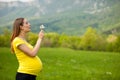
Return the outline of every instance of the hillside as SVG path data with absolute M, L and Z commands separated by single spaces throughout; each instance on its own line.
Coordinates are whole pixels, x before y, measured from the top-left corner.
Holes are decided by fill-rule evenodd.
M 32 26 L 32 31 L 34 32 L 38 32 L 39 28 L 40 25 L 43 24 L 46 26 L 46 31 L 49 32 L 54 32 L 63 33 L 71 35 L 82 35 L 85 31 L 88 26 L 90 26 L 94 28 L 99 32 L 109 33 L 113 32 L 110 30 L 116 30 L 116 25 L 118 25 L 117 29 L 118 27 L 119 29 L 120 15 L 119 17 L 120 12 L 119 9 L 120 1 L 118 0 L 110 0 L 112 1 L 106 0 L 64 0 L 66 1 L 60 0 L 34 0 L 31 2 L 22 2 L 18 1 L 8 2 L 0 2 L 0 30 L 1 30 L 6 27 L 10 29 L 11 29 L 12 24 L 14 19 L 15 19 L 18 17 L 23 17 L 27 18 L 30 22 Z

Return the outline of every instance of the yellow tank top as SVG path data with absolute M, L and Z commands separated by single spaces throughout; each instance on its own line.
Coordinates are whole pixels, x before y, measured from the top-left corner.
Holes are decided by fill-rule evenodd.
M 25 73 L 29 74 L 36 75 L 42 70 L 42 63 L 39 57 L 38 56 L 32 57 L 29 56 L 25 53 L 18 49 L 18 47 L 20 44 L 24 44 L 30 48 L 32 51 L 33 47 L 33 46 L 29 44 L 29 43 L 18 37 L 16 37 L 13 41 L 12 46 L 13 44 L 13 48 L 15 52 L 19 65 L 18 72 Z

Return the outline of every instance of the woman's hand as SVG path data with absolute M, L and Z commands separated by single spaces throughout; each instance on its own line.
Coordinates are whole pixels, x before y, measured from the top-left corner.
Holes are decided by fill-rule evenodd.
M 45 38 L 44 37 L 44 31 L 42 29 L 39 33 L 38 37 L 41 39 Z

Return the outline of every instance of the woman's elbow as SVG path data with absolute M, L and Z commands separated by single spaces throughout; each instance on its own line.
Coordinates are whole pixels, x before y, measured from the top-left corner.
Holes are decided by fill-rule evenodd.
M 32 53 L 28 53 L 28 56 L 33 57 L 37 56 L 35 55 L 37 54 L 30 52 Z

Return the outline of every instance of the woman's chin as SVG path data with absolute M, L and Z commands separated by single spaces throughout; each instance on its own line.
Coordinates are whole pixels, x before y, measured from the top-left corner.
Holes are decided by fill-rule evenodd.
M 27 31 L 25 32 L 30 32 L 31 30 L 31 29 Z
M 30 28 L 28 32 L 32 31 L 31 30 Z

